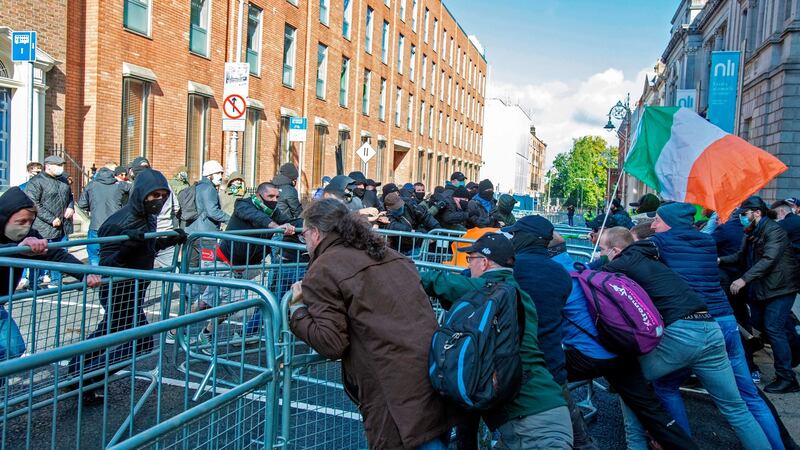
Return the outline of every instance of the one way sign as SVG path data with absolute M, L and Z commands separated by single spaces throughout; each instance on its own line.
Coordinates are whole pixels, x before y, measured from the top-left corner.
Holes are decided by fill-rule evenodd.
M 377 151 L 372 147 L 371 147 L 369 143 L 364 143 L 357 151 L 357 155 L 361 158 L 364 163 L 367 163 L 370 159 L 374 157 Z

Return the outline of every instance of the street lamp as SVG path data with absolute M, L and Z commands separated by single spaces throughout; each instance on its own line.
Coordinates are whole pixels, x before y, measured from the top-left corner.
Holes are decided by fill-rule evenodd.
M 618 167 L 621 167 L 630 145 L 630 133 L 632 112 L 630 108 L 630 94 L 627 94 L 625 102 L 619 101 L 608 111 L 608 122 L 603 128 L 610 132 L 616 128 L 611 118 L 621 121 L 625 125 L 623 139 L 624 137 L 624 149 L 619 147 L 618 158 Z M 611 173 L 610 163 L 607 169 L 609 183 L 610 187 Z M 614 196 L 613 192 L 607 192 L 607 196 Z M 622 192 L 624 197 L 625 187 L 623 182 Z M 618 174 L 621 180 L 622 174 Z

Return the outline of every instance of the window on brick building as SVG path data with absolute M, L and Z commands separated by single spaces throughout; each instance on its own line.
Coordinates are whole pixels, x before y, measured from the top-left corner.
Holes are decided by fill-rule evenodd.
M 389 36 L 389 23 L 384 20 L 382 30 L 381 53 L 381 59 L 384 64 L 388 64 L 388 58 Z
M 297 152 L 296 154 L 295 144 L 289 140 L 288 135 L 290 120 L 290 116 L 281 116 L 280 131 L 279 150 L 277 155 L 276 167 L 289 162 L 297 164 L 296 158 Z
M 441 56 L 443 60 L 446 60 L 447 54 L 447 30 L 443 28 L 443 36 L 442 41 Z
M 422 183 L 424 179 L 423 171 L 425 156 L 425 152 L 423 148 L 419 148 L 417 154 L 416 180 Z
M 432 47 L 434 52 L 438 52 L 438 19 L 434 18 L 433 27 Z
M 424 91 L 427 87 L 427 57 L 424 53 L 422 57 L 421 68 L 421 87 Z
M 283 65 L 282 81 L 284 85 L 291 87 L 294 85 L 294 70 L 296 58 L 296 29 L 286 23 L 284 34 Z
M 428 137 L 429 139 L 433 139 L 434 133 L 434 124 L 435 126 L 434 117 L 434 106 L 430 104 L 429 109 L 429 122 Z M 419 113 L 424 114 L 424 110 Z
M 406 13 L 406 0 L 400 0 L 399 3 L 399 12 L 400 20 L 404 22 L 406 21 L 405 15 Z
M 352 0 L 343 0 L 344 3 L 343 8 L 343 15 L 342 36 L 349 40 L 351 39 L 352 8 Z
M 256 75 L 260 75 L 260 65 L 262 18 L 262 10 L 254 5 L 249 4 L 248 9 L 247 47 L 246 60 L 250 66 L 249 73 Z
M 150 27 L 151 5 L 150 0 L 125 0 L 124 5 L 124 9 L 123 24 L 126 29 L 148 36 L 150 35 Z
M 208 114 L 209 98 L 205 96 L 196 94 L 188 94 L 187 135 L 185 161 L 191 178 L 196 180 L 201 178 L 201 168 L 206 158 L 209 145 L 209 127 Z
M 381 78 L 380 82 L 379 103 L 379 120 L 385 121 L 386 92 L 386 79 Z
M 320 180 L 325 174 L 324 170 L 325 148 L 326 137 L 328 133 L 328 127 L 318 123 L 314 128 L 315 132 L 314 137 L 314 146 L 312 164 L 312 179 L 314 183 L 322 181 Z
M 208 56 L 209 27 L 211 11 L 210 6 L 211 0 L 191 0 L 190 29 L 190 51 L 199 55 Z
M 401 120 L 402 95 L 402 89 L 399 87 L 396 88 L 395 111 L 395 126 L 400 128 Z
M 414 82 L 415 76 L 416 51 L 416 47 L 412 44 L 410 48 L 409 71 L 409 79 Z
M 425 116 L 424 112 L 426 109 L 426 104 L 423 100 L 421 103 L 420 109 L 419 122 L 419 133 L 420 135 L 424 135 L 425 122 Z
M 340 158 L 342 162 L 342 166 L 345 173 L 349 172 L 348 167 L 349 156 L 350 152 L 349 147 L 350 136 L 350 132 L 346 130 L 340 130 L 338 133 L 337 151 L 339 154 L 338 158 Z
M 399 35 L 398 44 L 397 65 L 397 69 L 398 73 L 402 75 L 403 73 L 404 49 L 404 44 L 405 40 L 404 36 L 401 34 Z
M 370 95 L 371 75 L 371 71 L 365 68 L 362 89 L 362 99 L 361 112 L 365 115 L 369 116 L 370 102 Z
M 438 123 L 438 141 L 442 143 L 443 131 L 443 112 L 439 110 Z
M 410 94 L 409 95 L 407 104 L 408 108 L 407 125 L 406 123 L 407 130 L 411 131 L 412 129 L 413 118 L 414 112 L 414 96 Z M 421 110 L 421 114 L 423 113 Z
M 320 0 L 319 5 L 319 22 L 327 26 L 329 24 L 330 2 L 331 0 Z
M 323 44 L 318 44 L 317 61 L 316 93 L 317 98 L 325 100 L 327 72 L 328 47 Z
M 365 41 L 365 50 L 368 54 L 372 54 L 373 27 L 373 22 L 374 10 L 370 7 L 367 8 L 366 18 Z
M 376 162 L 374 178 L 373 179 L 378 182 L 382 182 L 386 158 L 386 140 L 379 140 L 377 145 L 375 158 Z
M 149 126 L 149 105 L 150 83 L 136 79 L 125 77 L 123 81 L 122 104 L 122 128 L 120 152 L 120 161 L 125 162 L 131 161 L 137 157 L 142 156 L 149 157 L 149 144 L 148 140 Z
M 343 57 L 341 66 L 340 75 L 339 100 L 339 106 L 344 107 L 348 107 L 349 83 L 349 77 L 350 61 L 348 57 Z
M 260 152 L 260 126 L 263 115 L 261 110 L 252 108 L 248 108 L 246 116 L 245 129 L 243 135 L 242 150 L 239 156 L 239 168 L 246 182 L 250 186 L 255 186 L 258 177 L 257 158 Z
M 412 0 L 411 24 L 412 30 L 416 33 L 417 29 L 417 25 L 418 5 L 418 0 Z
M 424 9 L 423 30 L 423 40 L 427 45 L 429 36 L 428 32 L 429 28 L 429 10 L 427 7 Z

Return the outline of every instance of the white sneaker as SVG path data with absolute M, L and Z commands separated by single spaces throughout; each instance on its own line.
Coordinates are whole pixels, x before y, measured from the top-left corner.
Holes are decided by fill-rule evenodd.
M 24 290 L 28 288 L 30 284 L 30 281 L 26 278 L 21 278 L 18 283 L 16 289 L 17 290 Z

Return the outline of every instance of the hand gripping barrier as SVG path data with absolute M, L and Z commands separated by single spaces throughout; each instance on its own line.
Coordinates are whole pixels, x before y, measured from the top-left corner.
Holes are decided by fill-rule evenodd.
M 0 299 L 9 316 L 20 324 L 21 336 L 25 337 L 26 354 L 0 362 L 0 396 L 3 400 L 0 448 L 140 448 L 145 445 L 160 448 L 263 448 L 274 443 L 277 363 L 273 325 L 278 318 L 278 305 L 273 295 L 260 285 L 239 280 L 104 267 L 52 263 L 0 257 L 0 271 L 14 268 L 51 269 L 78 275 L 101 274 L 107 284 L 94 290 L 86 289 L 84 283 L 60 284 L 56 290 L 35 291 Z M 176 317 L 165 307 L 172 297 L 196 284 L 246 292 L 239 301 Z M 254 341 L 238 345 L 227 338 L 231 326 L 221 320 L 258 311 L 265 323 Z M 190 381 L 190 374 L 175 371 L 175 363 L 201 370 L 213 366 L 205 386 Z M 189 350 L 169 361 L 169 330 L 178 330 L 179 342 Z M 75 314 L 62 296 L 76 291 L 83 300 Z M 210 329 L 206 342 L 193 341 L 185 337 L 189 329 L 197 330 Z M 153 296 L 159 298 L 154 304 L 160 313 L 149 317 L 139 314 Z M 133 320 L 126 323 L 119 318 L 120 313 Z M 85 336 L 96 327 L 95 334 Z M 48 338 L 37 337 L 44 332 Z

